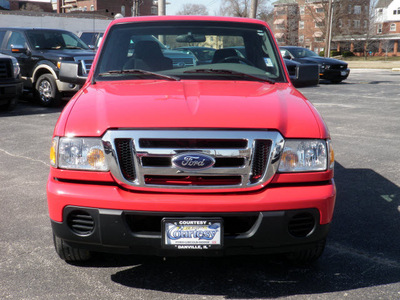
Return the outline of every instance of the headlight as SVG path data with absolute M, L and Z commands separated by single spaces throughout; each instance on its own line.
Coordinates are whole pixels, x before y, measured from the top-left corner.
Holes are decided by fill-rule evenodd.
M 20 72 L 20 67 L 18 61 L 13 57 L 11 57 L 13 66 L 13 77 L 16 78 L 17 78 Z
M 331 66 L 329 65 L 323 65 L 322 68 L 326 70 L 329 70 Z
M 95 138 L 55 138 L 53 141 L 50 153 L 50 161 L 52 166 L 65 169 L 89 170 L 94 171 L 107 171 L 108 167 L 105 156 L 104 148 L 101 139 Z
M 279 167 L 279 172 L 299 172 L 320 171 L 324 171 L 328 169 L 328 166 L 333 168 L 333 162 L 330 162 L 331 158 L 333 161 L 333 151 L 330 145 L 330 141 L 320 140 L 300 140 L 286 140 Z

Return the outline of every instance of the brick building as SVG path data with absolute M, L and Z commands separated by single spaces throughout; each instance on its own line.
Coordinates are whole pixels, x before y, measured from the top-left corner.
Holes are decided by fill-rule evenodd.
M 150 15 L 158 15 L 158 9 L 157 4 L 155 4 L 153 0 L 85 0 L 57 0 L 57 12 L 60 13 L 85 12 L 95 11 L 96 13 L 104 15 L 109 17 L 113 17 L 118 14 L 120 14 L 127 17 L 131 16 Z
M 329 0 L 279 0 L 274 3 L 274 16 L 273 29 L 279 45 L 296 45 L 308 48 L 318 53 L 324 50 L 325 46 L 325 37 L 327 34 L 328 24 Z M 370 0 L 334 0 L 332 3 L 332 36 L 342 36 L 349 37 L 358 36 L 369 30 L 369 8 Z M 332 45 L 340 48 L 340 42 Z
M 49 2 L 33 1 L 13 0 L 9 0 L 9 10 L 15 11 L 24 10 L 36 11 L 45 12 L 53 12 L 53 10 L 50 0 Z
M 375 8 L 375 17 L 374 28 L 376 36 L 374 37 L 379 40 L 378 51 L 378 55 L 387 55 L 400 56 L 400 50 L 399 46 L 400 42 L 400 0 L 379 0 Z

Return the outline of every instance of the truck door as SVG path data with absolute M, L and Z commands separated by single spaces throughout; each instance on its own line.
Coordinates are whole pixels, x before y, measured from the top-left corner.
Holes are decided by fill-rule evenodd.
M 31 57 L 31 52 L 28 45 L 26 38 L 23 32 L 17 31 L 12 31 L 10 35 L 8 35 L 8 39 L 5 44 L 5 48 L 3 51 L 4 53 L 14 57 L 18 60 L 20 66 L 21 72 L 21 77 L 31 77 L 32 64 L 33 64 Z

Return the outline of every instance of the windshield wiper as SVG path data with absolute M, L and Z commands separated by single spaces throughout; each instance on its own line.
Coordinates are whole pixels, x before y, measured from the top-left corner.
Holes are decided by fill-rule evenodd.
M 243 77 L 246 77 L 258 80 L 258 81 L 262 81 L 274 84 L 275 82 L 274 80 L 246 73 L 235 71 L 223 69 L 215 69 L 209 68 L 211 69 L 200 69 L 184 71 L 184 73 L 201 74 L 208 74 L 227 75 L 231 75 Z
M 178 77 L 167 75 L 162 74 L 144 70 L 138 69 L 128 69 L 126 70 L 112 70 L 104 73 L 100 73 L 99 76 L 119 75 L 127 75 L 134 74 L 145 75 L 149 75 L 165 79 L 176 81 L 180 81 L 180 78 Z

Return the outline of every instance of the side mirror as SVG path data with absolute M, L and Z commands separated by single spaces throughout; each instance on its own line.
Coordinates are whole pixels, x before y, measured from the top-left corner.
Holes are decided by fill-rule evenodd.
M 60 81 L 79 85 L 83 85 L 86 81 L 87 80 L 87 76 L 82 76 L 82 69 L 81 65 L 77 62 L 62 62 L 60 68 L 59 77 Z
M 12 45 L 11 48 L 11 52 L 14 53 L 22 53 L 26 54 L 28 51 L 29 50 L 25 47 L 21 45 Z
M 290 55 L 288 54 L 286 54 L 282 57 L 285 59 L 291 60 L 292 59 Z

